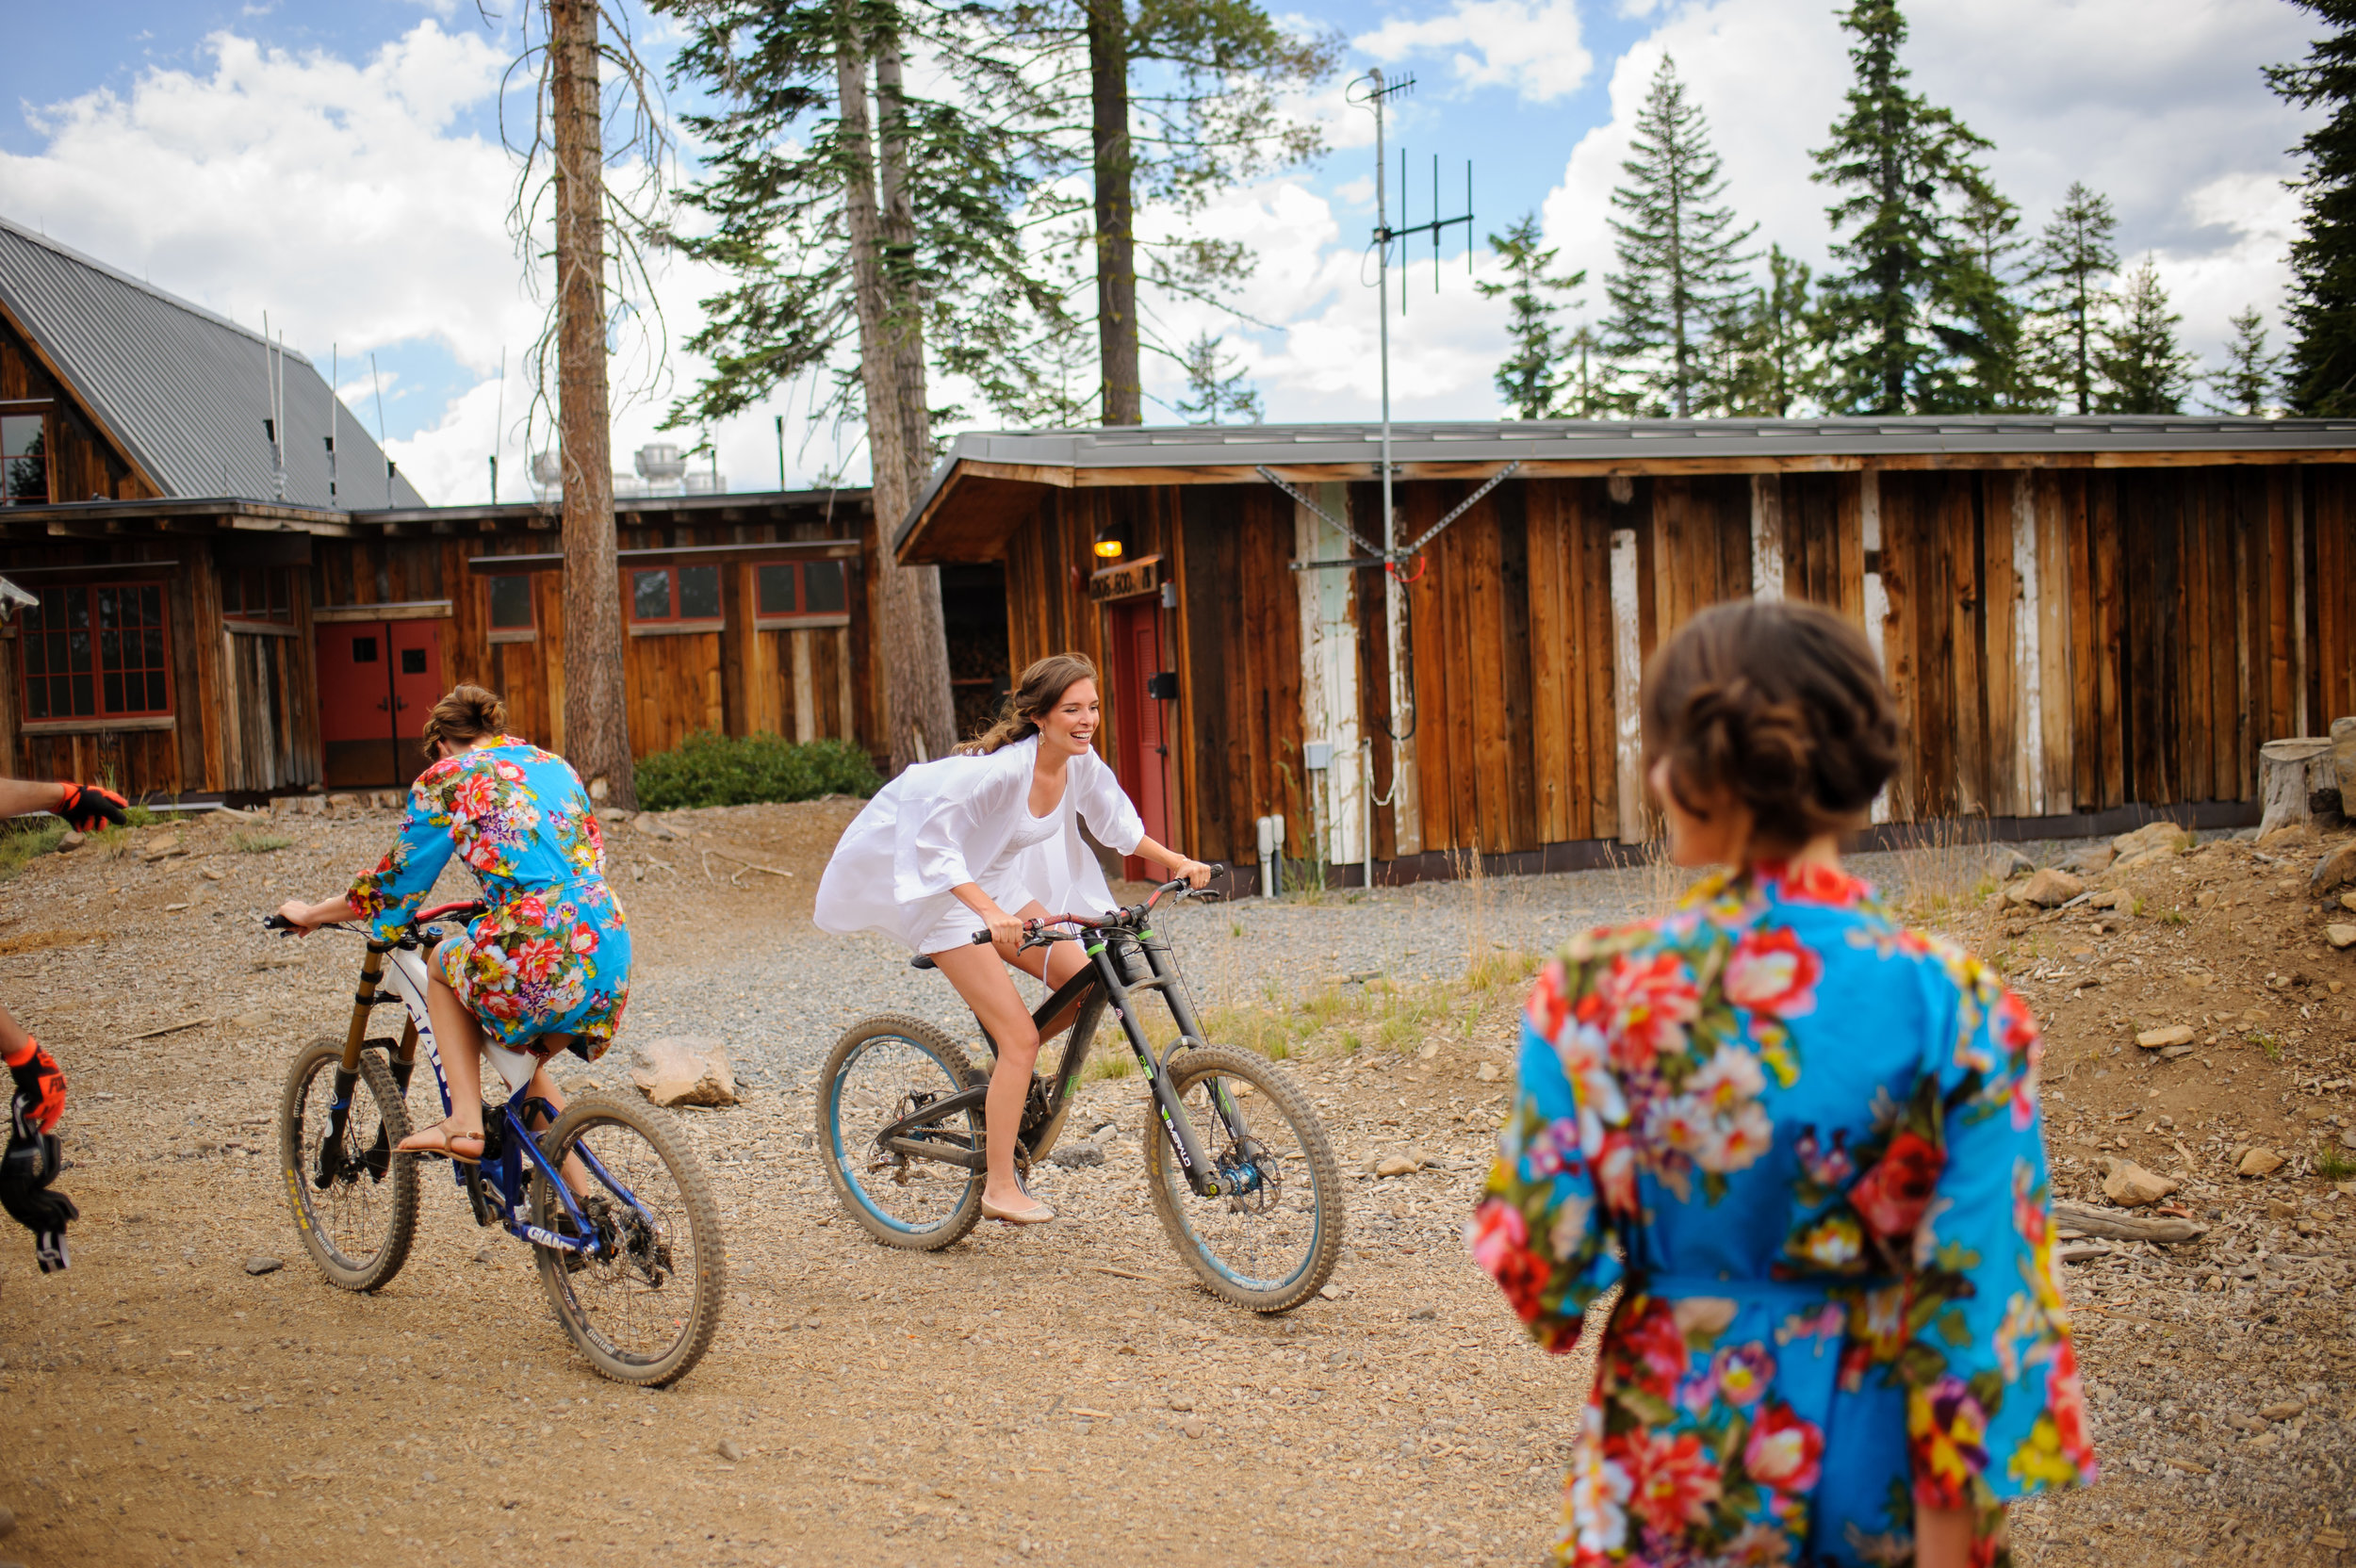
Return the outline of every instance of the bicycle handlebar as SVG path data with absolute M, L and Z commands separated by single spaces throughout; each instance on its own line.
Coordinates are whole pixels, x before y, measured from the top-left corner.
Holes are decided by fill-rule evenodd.
M 1069 924 L 1086 930 L 1138 921 L 1154 907 L 1163 897 L 1175 891 L 1183 898 L 1195 897 L 1216 899 L 1221 896 L 1216 890 L 1192 888 L 1186 879 L 1182 877 L 1161 884 L 1140 904 L 1117 909 L 1112 915 L 1104 917 L 1066 914 L 1024 922 L 1024 939 L 1018 951 L 1041 943 L 1079 939 L 1076 932 L 1058 932 L 1051 928 Z M 988 945 L 994 939 L 989 930 L 974 931 L 969 945 Z M 1209 869 L 1212 878 L 1226 874 L 1228 868 L 1222 863 L 1212 863 Z

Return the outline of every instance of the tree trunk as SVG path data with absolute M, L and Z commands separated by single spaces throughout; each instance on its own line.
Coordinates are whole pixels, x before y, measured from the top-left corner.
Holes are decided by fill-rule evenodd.
M 634 770 L 628 728 L 625 661 L 612 483 L 603 278 L 602 135 L 597 57 L 598 0 L 548 0 L 558 318 L 560 447 L 563 465 L 564 674 L 563 752 L 600 804 L 635 808 Z
M 946 753 L 956 739 L 937 568 L 894 565 L 893 538 L 924 482 L 930 456 L 921 309 L 912 286 L 913 217 L 905 179 L 905 144 L 898 135 L 888 136 L 884 157 L 888 196 L 878 204 L 875 145 L 868 106 L 867 43 L 847 28 L 837 43 L 836 72 L 846 180 L 845 201 L 873 477 L 873 518 L 876 532 L 877 625 L 888 751 L 893 771 Z M 895 44 L 882 51 L 887 122 L 898 125 L 899 59 Z
M 1087 25 L 1091 80 L 1098 314 L 1104 424 L 1135 425 L 1143 423 L 1132 188 L 1134 164 L 1129 124 L 1125 0 L 1087 0 Z

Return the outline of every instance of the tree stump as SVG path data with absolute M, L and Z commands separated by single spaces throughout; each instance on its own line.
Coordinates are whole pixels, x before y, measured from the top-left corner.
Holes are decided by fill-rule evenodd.
M 2356 819 L 2356 717 L 2344 717 L 2333 720 L 2330 730 L 2334 766 L 2337 776 L 2341 813 L 2348 818 Z
M 2280 828 L 2311 824 L 2319 813 L 2337 818 L 2341 808 L 2339 779 L 2332 759 L 2332 742 L 2325 737 L 2273 741 L 2262 745 L 2260 783 L 2264 812 L 2258 835 L 2262 839 Z

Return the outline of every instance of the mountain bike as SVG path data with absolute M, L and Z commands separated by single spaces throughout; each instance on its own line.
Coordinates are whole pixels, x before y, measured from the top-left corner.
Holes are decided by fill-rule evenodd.
M 561 1113 L 527 1090 L 538 1065 L 532 1056 L 485 1040 L 483 1051 L 509 1089 L 504 1102 L 484 1105 L 484 1147 L 480 1162 L 449 1162 L 480 1227 L 498 1227 L 532 1246 L 543 1286 L 564 1331 L 600 1375 L 630 1385 L 667 1386 L 700 1361 L 718 1328 L 726 1264 L 710 1178 L 668 1115 L 635 1101 L 591 1091 L 573 1098 Z M 279 1116 L 279 1161 L 297 1232 L 320 1272 L 338 1288 L 364 1293 L 382 1289 L 403 1266 L 415 1237 L 420 1157 L 394 1152 L 411 1131 L 405 1101 L 422 1043 L 448 1117 L 451 1098 L 426 1004 L 428 957 L 446 933 L 429 922 L 483 913 L 480 901 L 424 908 L 395 941 L 368 940 L 345 1038 L 320 1038 L 298 1054 L 286 1076 Z M 393 1004 L 407 1013 L 399 1037 L 368 1034 L 372 1010 Z M 283 933 L 291 929 L 274 914 L 263 924 Z
M 1102 1015 L 1109 1007 L 1146 1078 L 1145 1180 L 1159 1223 L 1196 1276 L 1219 1298 L 1266 1315 L 1292 1310 L 1325 1285 L 1339 1255 L 1345 1221 L 1337 1160 L 1307 1096 L 1271 1063 L 1247 1051 L 1205 1042 L 1170 944 L 1148 922 L 1164 898 L 1195 896 L 1182 880 L 1162 884 L 1146 901 L 1103 917 L 1065 915 L 1026 923 L 1022 949 L 1079 940 L 1090 962 L 1034 1009 L 1040 1034 L 1070 1014 L 1059 1060 L 1048 1067 L 1048 1042 L 1034 1071 L 1017 1137 L 1015 1167 L 1023 1175 L 1049 1154 L 1065 1128 Z M 839 1038 L 822 1070 L 816 1095 L 817 1140 L 829 1181 L 851 1217 L 879 1242 L 900 1249 L 938 1251 L 966 1236 L 979 1220 L 987 1161 L 984 1104 L 990 1074 L 932 1023 L 889 1013 L 862 1020 Z M 1157 992 L 1177 1027 L 1176 1039 L 1157 1054 L 1141 1025 L 1140 1001 Z M 936 967 L 921 954 L 911 967 Z

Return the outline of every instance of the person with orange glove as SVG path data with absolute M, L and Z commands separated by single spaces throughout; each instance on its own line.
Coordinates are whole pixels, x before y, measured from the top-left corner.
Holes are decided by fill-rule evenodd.
M 6 1065 L 11 1079 L 6 1150 L 0 1156 L 0 1209 L 34 1233 L 38 1263 L 44 1274 L 70 1266 L 65 1227 L 80 1216 L 71 1198 L 50 1186 L 63 1164 L 55 1127 L 66 1104 L 66 1079 L 55 1057 L 0 1006 L 0 1065 Z M 0 815 L 14 816 L 39 811 L 54 812 L 78 832 L 123 824 L 128 805 L 123 796 L 101 786 L 62 781 L 50 783 L 0 779 Z

